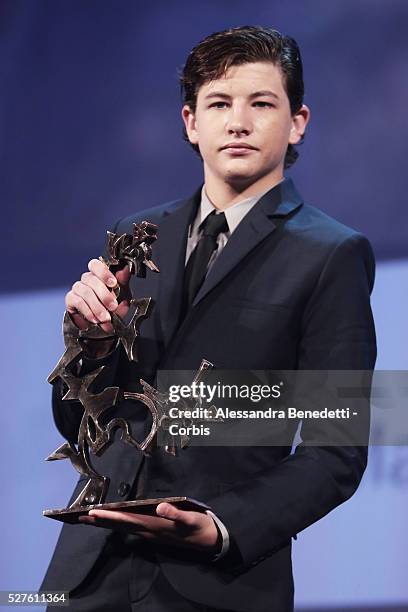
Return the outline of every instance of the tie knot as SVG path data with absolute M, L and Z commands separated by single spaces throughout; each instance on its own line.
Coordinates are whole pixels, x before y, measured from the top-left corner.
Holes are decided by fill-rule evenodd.
M 217 214 L 214 210 L 207 217 L 201 225 L 203 231 L 203 235 L 208 236 L 217 237 L 218 234 L 228 232 L 229 228 L 224 212 Z

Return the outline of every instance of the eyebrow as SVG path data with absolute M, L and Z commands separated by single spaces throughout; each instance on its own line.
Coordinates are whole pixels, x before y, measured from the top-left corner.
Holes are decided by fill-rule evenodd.
M 261 90 L 263 91 L 258 91 L 253 93 L 249 95 L 249 98 L 252 99 L 258 97 L 273 97 L 277 99 L 279 99 L 278 95 L 272 91 L 268 90 Z M 231 96 L 223 92 L 212 92 L 205 96 L 205 99 L 209 99 L 213 98 L 218 97 L 226 99 L 231 99 Z

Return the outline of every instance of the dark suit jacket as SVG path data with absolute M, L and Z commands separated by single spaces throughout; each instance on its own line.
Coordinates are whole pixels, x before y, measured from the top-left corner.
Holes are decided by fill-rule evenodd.
M 131 232 L 131 223 L 147 219 L 160 226 L 153 256 L 161 271 L 160 275 L 148 274 L 146 279 L 132 279 L 135 296 L 152 296 L 156 303 L 152 316 L 143 323 L 139 347 L 140 364 L 127 364 L 120 350 L 107 361 L 104 384 L 113 382 L 127 389 L 136 388 L 139 377 L 153 382 L 158 368 L 197 370 L 203 356 L 220 368 L 244 370 L 251 369 L 291 370 L 343 369 L 372 370 L 376 355 L 375 335 L 369 298 L 374 282 L 374 258 L 368 239 L 305 203 L 288 178 L 265 194 L 237 227 L 207 277 L 184 320 L 180 324 L 185 253 L 188 227 L 198 209 L 200 189 L 188 200 L 175 201 L 119 221 L 114 231 Z M 179 552 L 159 551 L 156 556 L 167 578 L 183 596 L 207 605 L 249 612 L 293 609 L 293 584 L 291 564 L 291 540 L 298 533 L 354 494 L 366 466 L 367 450 L 364 446 L 307 446 L 319 437 L 312 420 L 303 424 L 301 434 L 303 442 L 292 455 L 290 446 L 205 448 L 187 447 L 176 458 L 159 454 L 143 463 L 144 495 L 188 495 L 207 502 L 228 528 L 231 539 L 230 553 L 218 563 L 196 561 Z M 42 588 L 72 589 L 84 578 L 99 554 L 109 531 L 82 525 L 65 525 Z M 118 443 L 100 469 L 109 471 L 112 481 L 111 491 L 115 492 L 122 480 L 132 483 L 141 466 L 141 457 Z M 58 384 L 54 390 L 54 413 L 58 429 L 70 440 L 77 435 L 80 411 L 77 406 L 61 405 Z

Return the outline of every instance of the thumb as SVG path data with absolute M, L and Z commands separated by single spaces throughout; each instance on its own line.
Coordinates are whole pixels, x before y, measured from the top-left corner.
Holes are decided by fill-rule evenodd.
M 175 506 L 171 504 L 166 502 L 162 502 L 157 506 L 156 510 L 156 514 L 160 517 L 190 525 L 191 521 L 188 512 L 181 510 Z
M 127 285 L 129 281 L 130 277 L 130 271 L 128 266 L 126 265 L 120 270 L 115 273 L 115 275 L 119 284 L 123 286 Z

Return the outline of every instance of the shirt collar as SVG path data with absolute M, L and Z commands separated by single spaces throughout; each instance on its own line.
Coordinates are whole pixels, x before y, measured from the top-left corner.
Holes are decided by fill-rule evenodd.
M 262 196 L 270 190 L 270 186 L 269 188 L 261 192 L 250 197 L 246 198 L 223 210 L 225 215 L 230 233 L 234 231 L 243 218 L 251 209 Z M 199 210 L 196 218 L 191 228 L 191 233 L 197 231 L 202 222 L 214 211 L 218 211 L 208 197 L 205 190 L 205 185 L 203 185 L 201 192 L 201 201 Z

